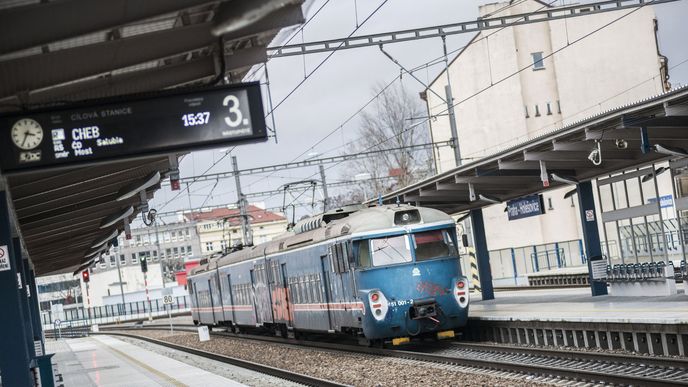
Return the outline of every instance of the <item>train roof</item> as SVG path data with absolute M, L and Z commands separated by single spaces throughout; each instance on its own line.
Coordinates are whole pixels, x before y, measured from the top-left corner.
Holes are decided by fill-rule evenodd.
M 420 216 L 420 221 L 409 225 L 416 226 L 426 224 L 444 222 L 453 223 L 453 219 L 445 213 L 431 208 L 401 204 L 399 205 L 386 205 L 370 207 L 360 206 L 350 206 L 330 211 L 301 221 L 294 227 L 294 231 L 287 232 L 269 242 L 242 249 L 214 259 L 211 258 L 207 264 L 199 266 L 191 270 L 190 275 L 197 274 L 211 269 L 260 257 L 282 251 L 287 251 L 331 239 L 347 235 L 362 234 L 375 231 L 390 231 L 396 228 L 402 230 L 404 226 L 395 225 L 395 213 L 417 210 Z

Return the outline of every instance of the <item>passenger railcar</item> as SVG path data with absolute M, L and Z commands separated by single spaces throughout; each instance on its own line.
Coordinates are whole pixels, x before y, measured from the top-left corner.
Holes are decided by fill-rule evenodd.
M 454 330 L 466 325 L 469 300 L 467 281 L 460 269 L 454 220 L 448 215 L 433 209 L 403 205 L 389 205 L 368 208 L 338 209 L 301 222 L 295 226 L 293 231 L 278 239 L 216 258 L 192 270 L 189 277 L 193 321 L 197 324 L 235 328 L 260 327 L 286 336 L 290 332 L 313 332 L 346 333 L 362 337 L 372 343 L 391 339 L 397 345 L 414 336 L 454 337 Z

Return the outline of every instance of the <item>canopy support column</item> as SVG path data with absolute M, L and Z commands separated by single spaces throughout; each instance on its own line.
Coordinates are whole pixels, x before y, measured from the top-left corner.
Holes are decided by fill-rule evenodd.
M 480 279 L 480 285 L 482 292 L 482 300 L 490 300 L 494 299 L 494 294 L 491 270 L 489 259 L 489 252 L 487 246 L 482 209 L 475 209 L 470 211 L 471 222 L 473 231 L 474 241 L 478 266 L 478 270 Z
M 587 259 L 587 263 L 589 274 L 589 282 L 591 286 L 592 296 L 599 296 L 608 294 L 606 282 L 593 281 L 593 275 L 592 264 L 593 260 L 602 256 L 600 240 L 592 186 L 590 181 L 577 183 L 577 190 L 582 229 L 584 238 L 584 246 Z

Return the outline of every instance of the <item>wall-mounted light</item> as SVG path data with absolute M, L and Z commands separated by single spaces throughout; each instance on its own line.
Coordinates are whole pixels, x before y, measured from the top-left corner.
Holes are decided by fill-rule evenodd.
M 244 28 L 264 18 L 268 15 L 284 6 L 285 2 L 281 0 L 253 0 L 237 1 L 236 0 L 220 8 L 215 20 L 219 21 L 211 31 L 214 36 L 220 36 Z
M 564 194 L 564 199 L 567 199 L 571 197 L 577 193 L 577 189 L 574 189 L 569 191 Z
M 116 229 L 110 233 L 105 236 L 100 238 L 95 241 L 91 248 L 97 248 L 103 245 L 111 240 L 116 237 L 119 233 L 120 232 Z
M 129 207 L 116 213 L 104 218 L 101 222 L 100 228 L 103 229 L 111 226 L 123 219 L 126 219 L 133 215 L 134 210 L 132 206 Z
M 570 176 L 566 176 L 560 175 L 556 173 L 553 173 L 550 175 L 552 179 L 553 180 L 561 183 L 574 185 L 579 183 L 579 181 L 575 178 Z
M 493 196 L 479 194 L 478 197 L 480 200 L 495 204 L 501 203 L 503 201 Z
M 644 183 L 648 181 L 652 180 L 652 178 L 661 174 L 670 169 L 667 167 L 662 166 L 653 171 L 646 175 L 642 177 L 641 182 Z
M 685 157 L 688 156 L 688 152 L 684 149 L 676 147 L 668 146 L 660 144 L 656 144 L 653 146 L 653 150 L 658 153 L 673 156 Z
M 125 200 L 132 197 L 140 192 L 145 190 L 159 183 L 161 178 L 160 172 L 156 171 L 148 176 L 142 180 L 126 186 L 119 191 L 116 200 L 119 201 Z

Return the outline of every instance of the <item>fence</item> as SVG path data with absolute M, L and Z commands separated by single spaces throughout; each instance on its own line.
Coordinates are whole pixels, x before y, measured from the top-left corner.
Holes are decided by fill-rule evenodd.
M 124 304 L 109 305 L 87 308 L 67 309 L 62 312 L 54 314 L 50 311 L 41 312 L 41 320 L 45 330 L 58 328 L 57 325 L 74 327 L 75 326 L 83 326 L 95 324 L 103 324 L 120 322 L 147 318 L 148 316 L 157 317 L 165 316 L 170 312 L 176 314 L 190 312 L 191 305 L 189 296 L 177 296 L 172 304 L 168 305 L 164 305 L 162 299 L 158 299 L 147 301 L 132 302 Z M 59 324 L 55 322 L 59 320 Z

